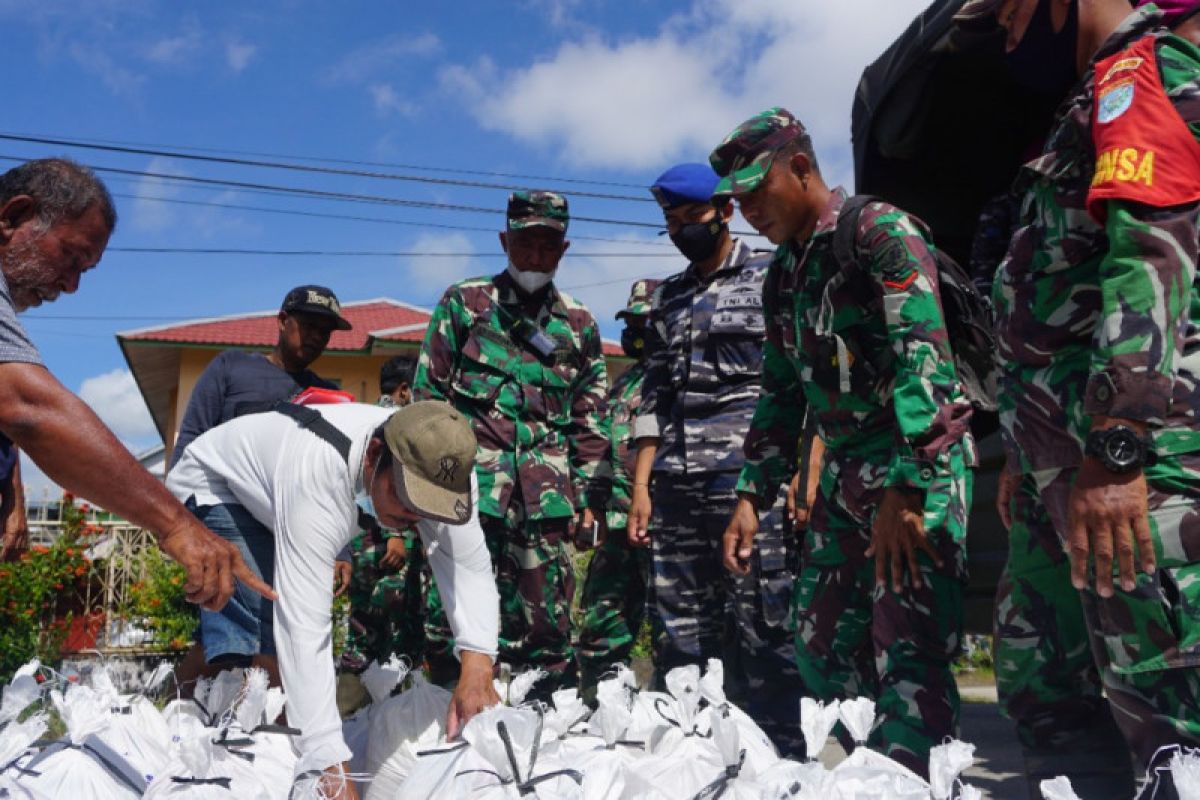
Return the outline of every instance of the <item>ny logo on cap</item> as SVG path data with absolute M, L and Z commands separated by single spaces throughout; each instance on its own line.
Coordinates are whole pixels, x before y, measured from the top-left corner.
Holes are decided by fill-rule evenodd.
M 458 469 L 460 465 L 458 459 L 451 456 L 446 456 L 440 459 L 439 466 L 439 471 L 436 477 L 436 480 L 443 483 L 453 483 Z
M 340 308 L 338 303 L 334 298 L 326 296 L 313 290 L 307 290 L 307 304 L 323 306 L 329 308 L 335 313 L 340 313 Z

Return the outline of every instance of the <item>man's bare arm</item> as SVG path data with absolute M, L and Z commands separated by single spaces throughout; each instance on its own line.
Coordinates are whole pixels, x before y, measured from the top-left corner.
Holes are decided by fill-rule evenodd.
M 160 548 L 186 568 L 189 577 L 185 586 L 189 600 L 213 609 L 221 608 L 232 594 L 234 577 L 273 600 L 273 592 L 243 564 L 236 547 L 207 530 L 170 493 L 163 484 L 146 471 L 86 404 L 63 386 L 41 365 L 12 362 L 0 364 L 0 429 L 54 481 L 62 487 L 156 534 Z

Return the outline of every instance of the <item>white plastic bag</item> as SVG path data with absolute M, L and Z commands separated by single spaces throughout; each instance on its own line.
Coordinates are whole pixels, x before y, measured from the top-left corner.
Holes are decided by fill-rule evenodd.
M 404 741 L 414 741 L 423 735 L 432 724 L 437 725 L 440 737 L 445 734 L 444 724 L 452 694 L 440 687 L 430 683 L 418 672 L 413 672 L 411 688 L 371 707 L 366 763 L 366 771 L 372 775 L 397 750 Z
M 974 762 L 974 745 L 955 740 L 931 748 L 929 760 L 930 786 L 933 800 L 950 800 L 956 781 L 961 773 L 970 767 Z
M 827 704 L 809 697 L 803 697 L 800 702 L 800 724 L 807 751 L 807 757 L 811 760 L 817 760 L 839 718 L 839 702 L 834 700 Z
M 928 800 L 931 788 L 922 778 L 892 759 L 861 746 L 835 767 L 823 787 L 832 800 L 873 800 L 884 797 L 894 800 Z
M 1065 776 L 1059 776 L 1053 779 L 1047 779 L 1040 782 L 1039 787 L 1042 794 L 1045 800 L 1080 800 L 1073 787 L 1069 779 Z
M 370 696 L 373 703 L 381 703 L 388 698 L 399 684 L 406 678 L 411 668 L 406 661 L 397 656 L 392 656 L 388 662 L 381 664 L 377 661 L 372 661 L 359 677 L 364 687 Z
M 1169 763 L 1173 781 L 1180 800 L 1200 800 L 1200 750 L 1185 750 L 1181 750 L 1172 757 Z
M 839 718 L 854 742 L 861 745 L 866 742 L 874 725 L 876 713 L 874 700 L 868 697 L 860 697 L 841 701 L 839 705 Z

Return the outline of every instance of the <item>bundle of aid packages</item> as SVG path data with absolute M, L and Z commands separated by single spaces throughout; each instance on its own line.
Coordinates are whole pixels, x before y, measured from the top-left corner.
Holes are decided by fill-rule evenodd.
M 470 719 L 457 741 L 446 741 L 445 720 L 451 695 L 399 661 L 373 665 L 361 676 L 372 702 L 344 722 L 343 734 L 354 754 L 349 773 L 365 800 L 482 798 L 696 800 L 974 800 L 984 795 L 961 777 L 974 761 L 972 744 L 949 740 L 931 752 L 928 780 L 862 745 L 831 768 L 817 759 L 837 724 L 859 745 L 865 742 L 876 722 L 873 702 L 862 698 L 824 704 L 807 698 L 801 702 L 801 726 L 810 760 L 783 760 L 755 721 L 726 699 L 721 661 L 671 670 L 665 677 L 666 692 L 639 691 L 631 671 L 618 665 L 598 687 L 595 708 L 587 706 L 573 689 L 555 692 L 549 705 L 525 700 L 540 673 L 523 673 L 495 686 L 504 703 Z M 0 705 L 0 797 L 122 800 L 129 797 L 274 800 L 318 798 L 330 789 L 315 772 L 297 774 L 296 731 L 278 723 L 286 702 L 260 669 L 232 670 L 197 685 L 194 700 L 172 697 L 169 666 L 115 681 L 113 671 L 100 664 L 82 677 L 61 675 L 34 662 L 21 669 L 4 691 Z M 1200 800 L 1200 753 L 1177 748 L 1160 753 L 1140 798 L 1173 790 L 1182 800 Z M 1042 783 L 1046 800 L 1080 800 L 1065 777 Z

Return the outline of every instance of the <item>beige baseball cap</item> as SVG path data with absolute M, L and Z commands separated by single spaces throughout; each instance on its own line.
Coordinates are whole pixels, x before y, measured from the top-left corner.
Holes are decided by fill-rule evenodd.
M 398 410 L 384 423 L 384 439 L 394 459 L 393 479 L 398 498 L 412 511 L 423 517 L 450 524 L 461 525 L 468 521 L 472 514 L 470 479 L 475 464 L 477 441 L 466 418 L 446 402 L 428 400 L 413 403 Z

